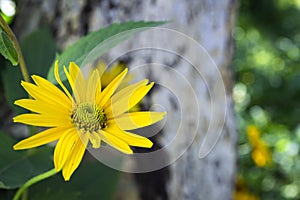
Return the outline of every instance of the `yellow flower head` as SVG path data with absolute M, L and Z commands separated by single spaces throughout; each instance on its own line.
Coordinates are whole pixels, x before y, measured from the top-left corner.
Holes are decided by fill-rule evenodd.
M 75 63 L 71 62 L 68 71 L 64 66 L 64 70 L 73 93 L 73 97 L 62 82 L 58 72 L 58 61 L 55 64 L 55 78 L 63 91 L 44 78 L 35 75 L 31 76 L 35 83 L 21 82 L 23 87 L 33 99 L 23 99 L 15 101 L 15 104 L 34 112 L 29 114 L 22 114 L 14 118 L 14 122 L 18 122 L 35 126 L 48 127 L 50 128 L 21 141 L 14 146 L 15 150 L 32 148 L 58 140 L 54 152 L 54 166 L 57 171 L 61 170 L 65 180 L 69 180 L 72 174 L 80 164 L 86 148 L 89 142 L 91 143 L 93 148 L 99 148 L 102 141 L 122 152 L 128 154 L 132 154 L 133 152 L 130 146 L 136 146 L 140 147 L 151 148 L 153 144 L 149 139 L 129 132 L 128 131 L 147 126 L 160 121 L 166 113 L 164 112 L 128 112 L 128 110 L 137 104 L 149 91 L 152 87 L 154 83 L 148 84 L 148 80 L 144 80 L 124 88 L 117 92 L 116 91 L 118 87 L 124 78 L 128 70 L 126 69 L 115 78 L 102 90 L 100 76 L 98 70 L 94 70 L 86 81 L 80 69 Z
M 101 62 L 98 62 L 96 68 L 101 78 L 101 84 L 104 89 L 117 75 L 118 75 L 126 68 L 125 64 L 117 63 L 113 64 L 109 70 L 108 70 L 106 65 L 103 61 L 99 61 Z M 133 78 L 132 74 L 128 74 L 122 81 L 119 86 L 117 90 L 119 90 L 129 85 Z
M 252 152 L 251 156 L 255 164 L 259 167 L 263 167 L 272 163 L 271 156 L 269 151 L 267 147 L 266 147 L 263 142 L 262 144 L 254 148 Z
M 236 188 L 235 188 L 233 196 L 233 200 L 259 200 L 260 198 L 254 194 L 249 191 L 245 182 L 244 183 L 244 178 L 242 176 L 238 176 L 236 184 Z
M 107 68 L 106 64 L 102 61 L 101 61 L 97 63 L 96 68 L 97 69 L 100 76 L 102 88 L 104 88 L 118 75 L 126 68 L 125 64 L 117 63 L 113 64 L 109 70 L 107 70 Z M 129 85 L 133 79 L 133 75 L 132 74 L 128 74 L 121 82 L 118 87 L 116 91 L 116 92 L 120 90 Z M 140 103 L 138 103 L 133 107 L 128 111 L 139 111 L 141 108 Z
M 247 128 L 247 133 L 249 141 L 252 146 L 254 146 L 259 143 L 260 139 L 260 132 L 257 127 L 253 125 L 249 125 Z
M 252 125 L 249 125 L 247 129 L 247 133 L 249 141 L 253 149 L 251 155 L 252 159 L 257 166 L 259 167 L 263 167 L 269 164 L 271 164 L 272 160 L 271 159 L 271 154 L 265 142 L 261 139 L 259 130 L 256 126 Z

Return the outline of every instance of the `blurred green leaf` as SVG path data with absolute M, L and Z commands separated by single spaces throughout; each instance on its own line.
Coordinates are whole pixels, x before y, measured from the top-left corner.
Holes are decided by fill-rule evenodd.
M 68 199 L 72 200 L 89 199 L 112 199 L 115 192 L 119 177 L 119 172 L 108 167 L 104 165 L 97 161 L 87 161 L 81 163 L 79 167 L 72 176 L 69 182 L 65 182 L 62 177 L 61 173 L 59 173 L 53 177 L 52 177 L 32 186 L 29 191 L 29 199 L 36 200 L 53 200 L 62 199 L 66 200 Z
M 0 132 L 0 153 L 1 157 L 0 162 L 0 189 L 14 189 L 19 187 L 25 183 L 29 179 L 50 169 L 53 167 L 52 161 L 52 154 L 53 148 L 47 147 L 42 147 L 30 152 L 26 151 L 14 151 L 13 146 L 16 142 L 11 138 L 6 135 L 2 132 Z
M 21 47 L 28 70 L 30 74 L 36 74 L 45 77 L 48 71 L 48 67 L 50 66 L 53 59 L 54 59 L 56 50 L 55 43 L 52 37 L 48 28 L 41 28 L 24 38 L 21 42 Z M 12 64 L 8 63 L 6 68 L 1 75 L 3 80 L 4 88 L 4 93 L 7 100 L 11 108 L 13 108 L 14 112 L 18 114 L 25 112 L 25 110 L 13 104 L 15 100 L 28 97 L 25 91 L 21 86 L 20 83 L 23 78 L 21 72 L 19 68 L 15 68 L 8 66 Z
M 15 66 L 18 64 L 18 55 L 16 49 L 15 49 L 13 44 L 11 40 L 7 34 L 7 33 L 1 30 L 0 31 L 0 52 L 6 59 L 10 60 L 11 64 Z
M 93 61 L 98 58 L 105 53 L 110 49 L 124 41 L 130 37 L 137 33 L 145 30 L 149 28 L 165 24 L 167 22 L 145 22 L 142 21 L 138 22 L 129 22 L 121 24 L 117 23 L 111 25 L 107 27 L 91 33 L 86 36 L 82 38 L 74 44 L 67 48 L 61 55 L 56 58 L 59 62 L 59 66 L 68 66 L 71 61 L 82 67 L 83 61 L 86 64 Z M 54 61 L 48 73 L 47 79 L 56 84 L 56 81 L 54 75 Z M 63 72 L 63 67 L 59 67 L 59 73 L 62 81 L 66 80 L 66 76 Z

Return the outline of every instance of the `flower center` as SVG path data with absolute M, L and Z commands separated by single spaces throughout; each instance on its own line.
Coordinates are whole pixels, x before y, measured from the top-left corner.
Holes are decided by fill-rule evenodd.
M 106 123 L 107 119 L 105 115 L 104 110 L 100 107 L 92 103 L 82 103 L 77 106 L 72 112 L 71 119 L 72 117 L 72 122 L 76 125 L 78 129 L 83 129 L 86 131 L 95 132 L 106 127 Z

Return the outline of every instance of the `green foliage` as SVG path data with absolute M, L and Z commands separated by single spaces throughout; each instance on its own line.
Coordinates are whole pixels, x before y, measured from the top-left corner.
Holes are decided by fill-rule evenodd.
M 50 66 L 55 56 L 56 47 L 53 39 L 48 28 L 42 28 L 25 37 L 22 41 L 20 45 L 22 50 L 29 74 L 36 74 L 45 77 L 49 69 L 48 66 Z M 15 100 L 28 97 L 25 91 L 21 86 L 19 81 L 22 80 L 22 75 L 19 68 L 14 68 L 10 66 L 10 63 L 6 63 L 6 69 L 2 72 L 2 76 L 4 88 L 5 96 L 11 108 L 13 108 L 14 112 L 18 114 L 26 112 L 25 110 L 13 104 Z
M 55 56 L 56 48 L 55 42 L 52 36 L 48 27 L 43 27 L 32 33 L 23 39 L 20 44 L 29 73 L 32 74 L 38 75 L 44 77 L 46 77 L 47 74 L 52 61 L 53 60 Z
M 112 199 L 118 182 L 119 172 L 105 166 L 97 161 L 93 160 L 89 161 L 83 162 L 73 175 L 71 180 L 69 182 L 65 182 L 62 177 L 60 173 L 35 185 L 30 188 L 30 192 L 29 199 L 36 200 L 43 199 L 47 200 L 66 199 L 74 200 L 87 199 Z
M 52 153 L 52 148 L 45 147 L 33 150 L 27 152 L 21 151 L 15 151 L 11 148 L 16 142 L 11 138 L 6 135 L 2 132 L 0 132 L 0 147 L 1 145 L 0 152 L 1 157 L 0 164 L 0 189 L 12 189 L 17 188 L 24 184 L 28 180 L 33 177 L 43 172 L 48 169 L 52 169 L 53 165 L 51 161 Z
M 26 112 L 25 110 L 19 107 L 14 105 L 14 101 L 17 99 L 22 98 L 26 98 L 27 96 L 26 92 L 24 90 L 21 86 L 20 84 L 22 79 L 22 75 L 20 70 L 18 66 L 13 68 L 10 63 L 5 62 L 6 67 L 1 74 L 1 77 L 3 81 L 4 94 L 7 101 L 9 105 L 13 110 L 14 112 L 19 114 L 22 113 Z
M 65 182 L 62 177 L 61 173 L 58 174 L 33 186 L 29 190 L 29 199 L 35 200 L 42 199 L 48 200 L 65 199 L 75 200 L 78 199 L 112 199 L 118 180 L 119 172 L 109 168 L 101 164 L 97 161 L 92 160 L 83 163 L 74 174 L 70 182 Z M 1 156 L 0 165 L 0 189 L 14 189 L 19 187 L 31 178 L 53 168 L 52 156 L 53 152 L 53 148 L 49 147 L 41 147 L 25 151 L 13 151 L 12 146 L 17 142 L 2 132 L 0 132 L 0 152 Z M 1 199 L 11 199 L 12 195 L 12 192 L 0 190 L 0 195 Z
M 235 33 L 236 47 L 234 61 L 234 65 L 237 77 L 237 83 L 234 88 L 234 96 L 238 117 L 238 121 L 240 133 L 239 146 L 239 161 L 240 165 L 239 172 L 244 178 L 250 190 L 262 199 L 300 199 L 300 165 L 299 161 L 300 139 L 300 128 L 299 124 L 300 108 L 300 83 L 300 67 L 299 63 L 300 59 L 300 26 L 299 22 L 300 16 L 300 6 L 298 1 L 277 0 L 265 1 L 256 1 L 246 0 L 241 2 L 239 21 Z M 254 149 L 250 144 L 246 129 L 250 125 L 254 125 L 261 131 L 261 140 L 265 142 L 271 152 L 272 158 L 272 165 L 261 167 L 257 166 L 253 160 L 252 154 Z
M 135 34 L 142 31 L 146 30 L 146 29 L 164 24 L 165 22 L 145 22 L 141 21 L 139 22 L 129 22 L 121 24 L 117 23 L 111 25 L 107 27 L 91 33 L 88 35 L 82 38 L 77 42 L 69 47 L 60 55 L 55 59 L 59 61 L 59 66 L 64 66 L 68 66 L 71 61 L 76 63 L 78 66 L 82 67 L 82 64 L 87 64 L 93 61 L 98 58 L 105 53 L 110 49 L 124 41 Z M 53 63 L 49 71 L 47 79 L 55 84 L 56 82 L 54 75 L 54 65 Z M 59 67 L 59 71 L 62 81 L 66 80 L 66 76 L 63 72 L 63 67 Z
M 11 40 L 8 35 L 4 31 L 0 30 L 0 52 L 4 57 L 10 61 L 13 66 L 14 64 L 14 66 L 18 64 L 18 55 L 16 49 L 15 49 L 13 44 Z

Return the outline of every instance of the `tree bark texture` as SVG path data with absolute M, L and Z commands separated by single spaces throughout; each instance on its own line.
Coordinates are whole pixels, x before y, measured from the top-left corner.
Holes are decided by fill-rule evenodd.
M 100 1 L 92 0 L 23 0 L 18 2 L 18 14 L 14 23 L 14 29 L 20 39 L 45 23 L 49 24 L 59 47 L 63 49 L 88 33 L 115 22 L 123 22 L 131 20 L 138 21 L 142 20 L 149 21 L 172 20 L 162 29 L 154 29 L 140 34 L 109 52 L 105 57 L 109 61 L 119 58 L 125 62 L 131 67 L 146 65 L 152 66 L 134 75 L 137 80 L 146 77 L 162 85 L 174 89 L 175 94 L 162 87 L 156 87 L 144 104 L 147 109 L 153 104 L 162 104 L 168 112 L 167 120 L 164 128 L 154 137 L 155 145 L 153 150 L 168 146 L 172 140 L 172 147 L 165 148 L 161 156 L 167 160 L 175 160 L 171 164 L 152 172 L 136 174 L 124 173 L 116 199 L 199 199 L 208 200 L 231 199 L 235 181 L 236 163 L 236 144 L 237 136 L 231 89 L 233 84 L 231 63 L 233 46 L 232 36 L 236 14 L 237 1 L 233 0 L 147 0 L 143 1 L 133 0 L 104 0 Z M 197 51 L 198 46 L 194 44 L 200 44 L 212 58 L 217 68 L 213 68 L 205 53 Z M 147 46 L 154 47 L 157 43 L 160 50 L 145 50 Z M 177 80 L 173 70 L 188 82 Z M 219 71 L 226 89 L 219 86 L 220 80 Z M 142 51 L 130 51 L 142 47 Z M 223 125 L 222 117 L 225 111 L 225 120 Z M 222 101 L 225 94 L 226 101 Z M 182 33 L 190 37 L 183 36 Z M 211 122 L 214 116 L 215 120 Z

